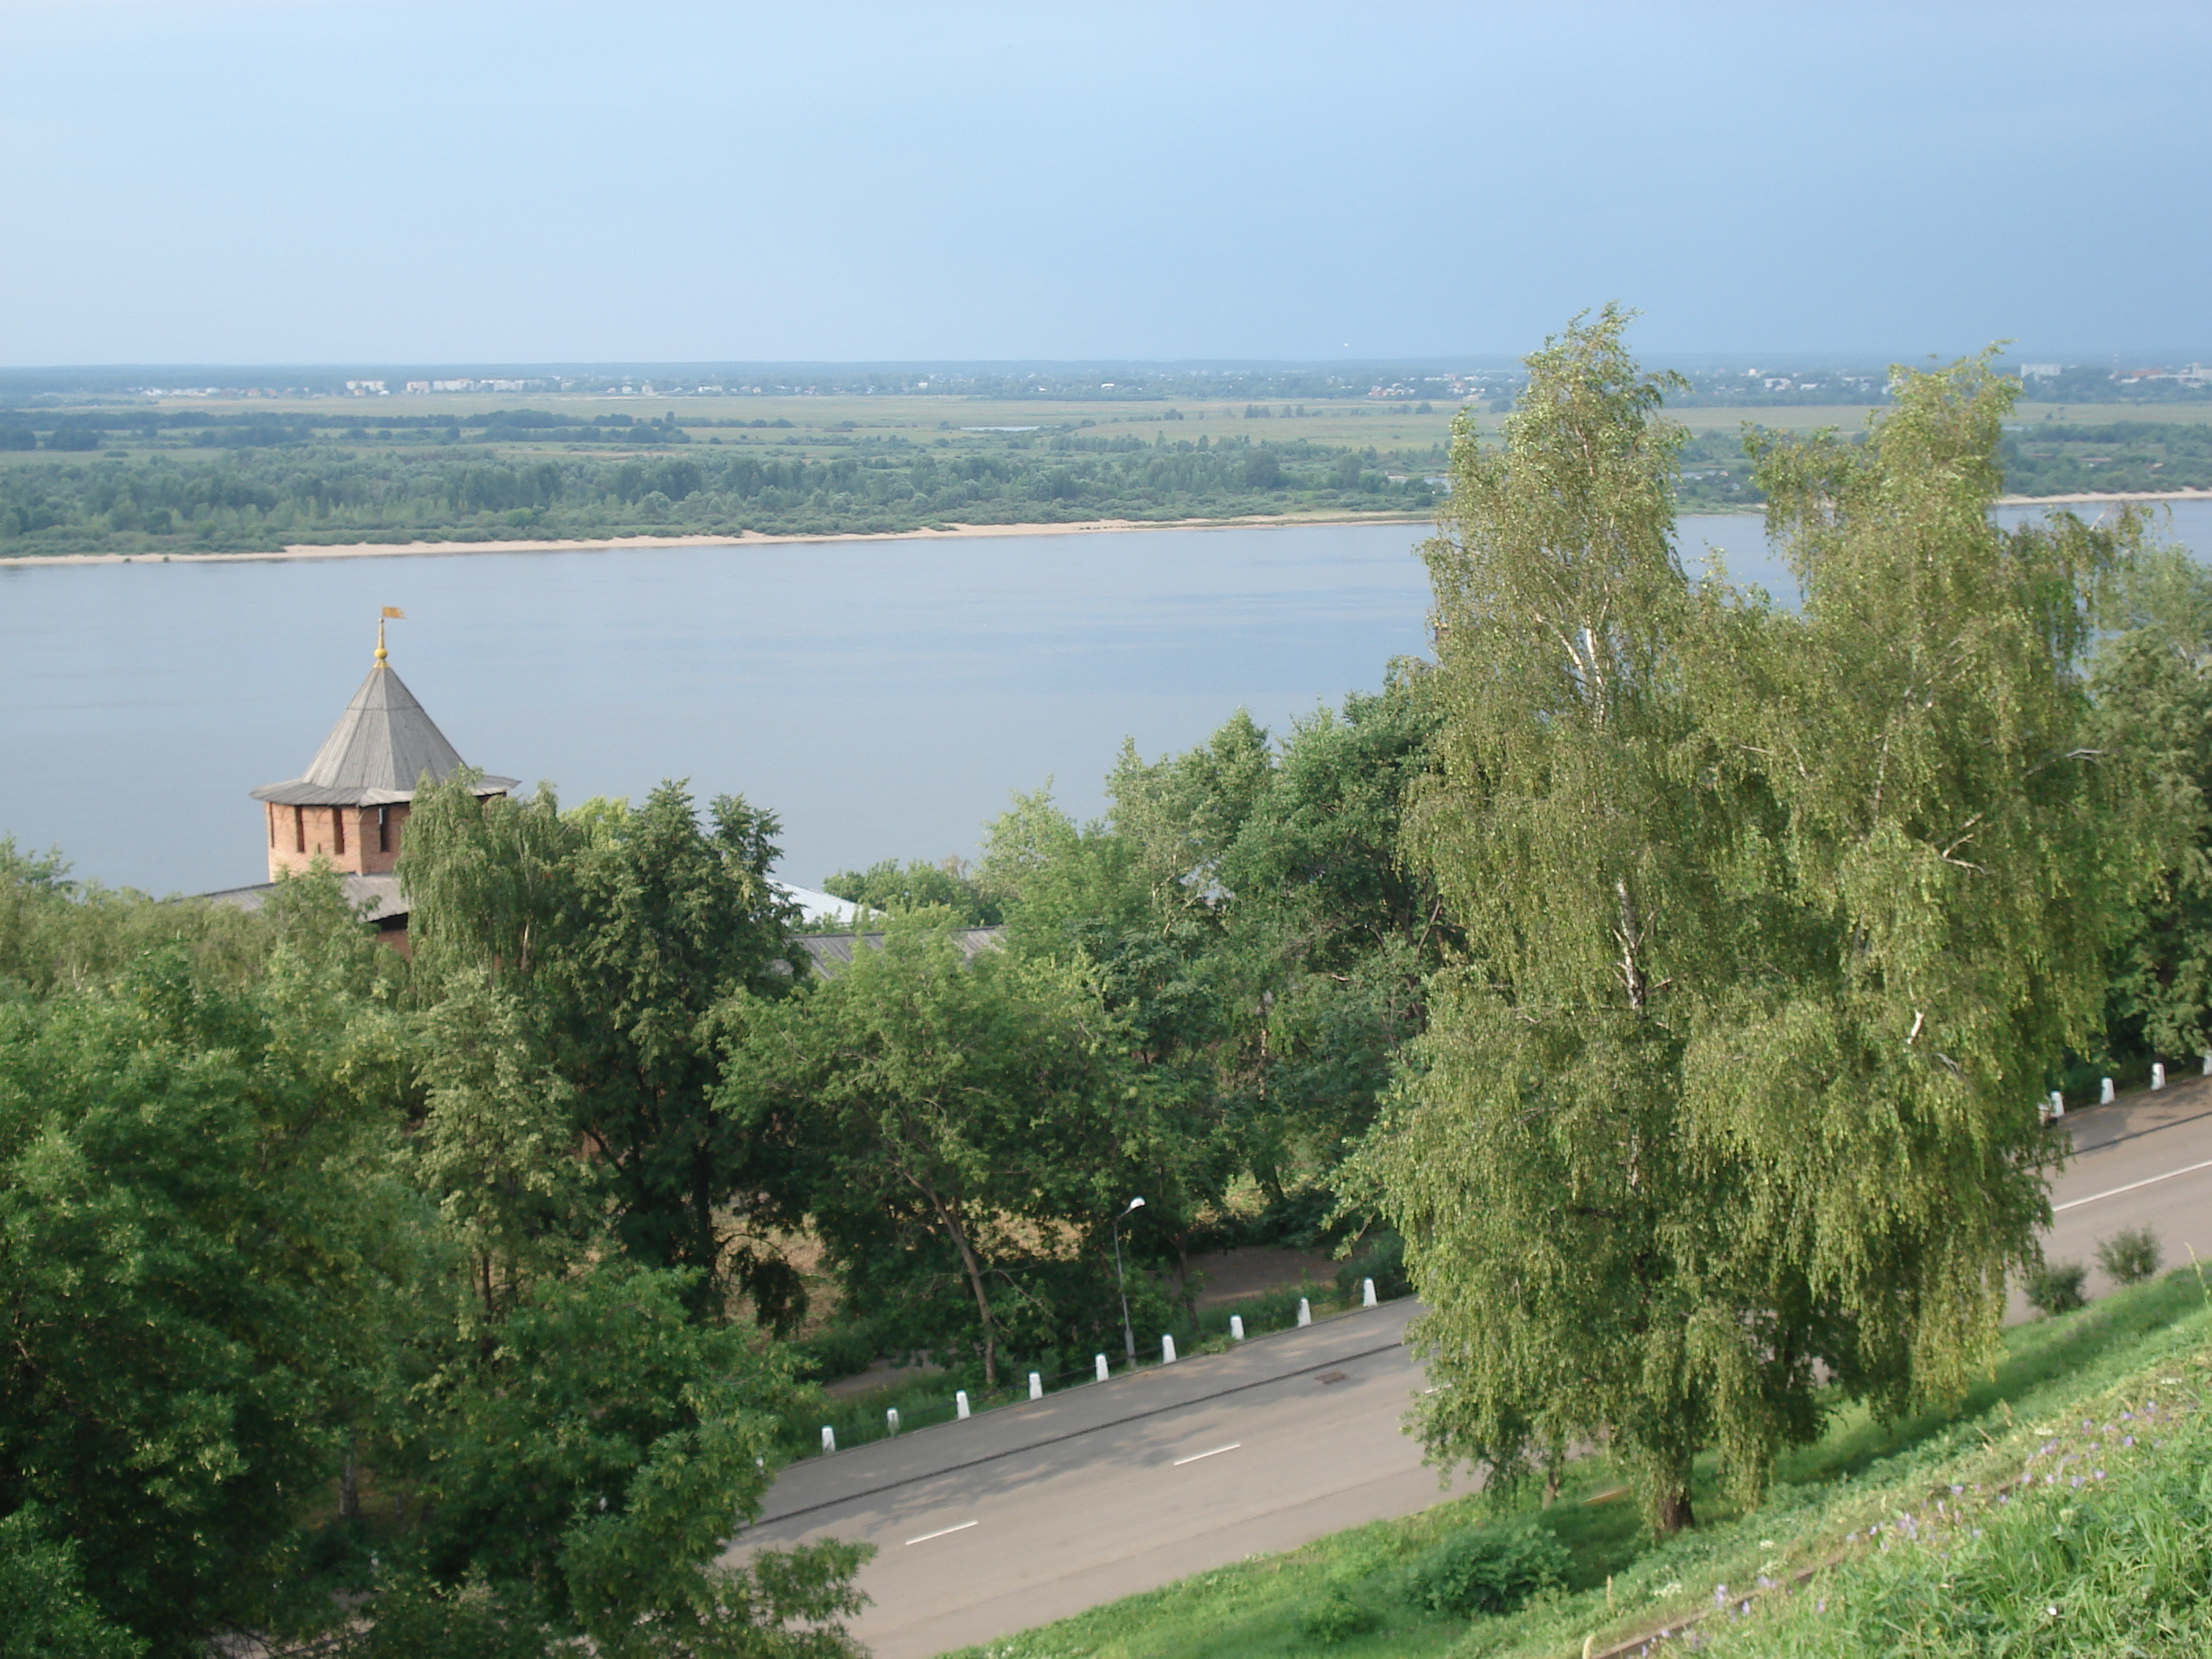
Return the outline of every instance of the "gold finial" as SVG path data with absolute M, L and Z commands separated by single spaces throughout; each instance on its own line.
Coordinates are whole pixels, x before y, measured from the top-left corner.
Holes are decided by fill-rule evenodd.
M 377 643 L 374 656 L 375 662 L 380 666 L 386 664 L 387 657 L 384 630 L 386 619 L 404 619 L 404 612 L 400 607 L 386 606 L 382 608 L 379 621 Z

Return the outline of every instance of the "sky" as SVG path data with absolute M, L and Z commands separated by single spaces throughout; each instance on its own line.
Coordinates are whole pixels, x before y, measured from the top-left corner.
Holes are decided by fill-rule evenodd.
M 643 4 L 0 0 L 0 365 L 1389 358 L 1524 353 L 1577 311 L 1613 299 L 1642 309 L 1642 353 L 1957 354 L 2007 337 L 2031 357 L 2212 351 L 2204 76 L 2212 5 L 2166 4 Z

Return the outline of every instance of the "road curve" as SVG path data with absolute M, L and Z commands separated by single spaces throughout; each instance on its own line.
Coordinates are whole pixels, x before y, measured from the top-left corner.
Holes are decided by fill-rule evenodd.
M 1401 1340 L 1418 1306 L 1407 1301 L 1254 1340 L 1228 1353 L 1197 1358 L 787 1468 L 771 1489 L 762 1519 L 733 1544 L 732 1555 L 824 1535 L 874 1542 L 879 1552 L 859 1580 L 873 1601 L 854 1627 L 880 1659 L 917 1659 L 1005 1635 L 1261 1552 L 1287 1549 L 1345 1527 L 1418 1510 L 1476 1483 L 1465 1478 L 1443 1489 L 1401 1425 L 1424 1383 Z M 2212 1265 L 2212 1081 L 2193 1078 L 2167 1091 L 2069 1115 L 2076 1154 L 2053 1187 L 2054 1223 L 2045 1243 L 2051 1259 L 2091 1261 L 2095 1244 L 2124 1227 L 2149 1224 L 2160 1235 L 2170 1266 L 2186 1263 L 2190 1247 Z M 2093 1268 L 2092 1293 L 2108 1288 Z
M 874 1541 L 879 1553 L 860 1578 L 874 1603 L 854 1626 L 880 1659 L 915 1659 L 1004 1635 L 1258 1552 L 1282 1550 L 1342 1528 L 1425 1508 L 1445 1493 L 1400 1424 L 1422 1383 L 1401 1340 L 1415 1305 L 1402 1302 L 1256 1340 L 1227 1353 L 1203 1356 L 791 1467 L 778 1478 L 761 1521 L 738 1538 L 735 1553 L 825 1535 Z

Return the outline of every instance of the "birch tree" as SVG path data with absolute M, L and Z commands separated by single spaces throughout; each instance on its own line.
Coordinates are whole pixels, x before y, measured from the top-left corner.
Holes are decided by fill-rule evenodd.
M 2007 1273 L 2033 1261 L 2052 1152 L 2035 1112 L 2045 1069 L 2089 1030 L 2100 998 L 2100 938 L 2139 858 L 2098 828 L 2129 822 L 2089 746 L 2080 664 L 2097 583 L 2121 549 L 2080 526 L 2000 533 L 1988 520 L 2004 389 L 1981 363 L 1898 380 L 1896 408 L 1860 443 L 1762 444 L 1760 471 L 1805 596 L 1796 614 L 1714 579 L 1693 586 L 1674 550 L 1671 476 L 1680 434 L 1660 413 L 1665 384 L 1637 370 L 1611 308 L 1540 351 L 1500 451 L 1455 434 L 1452 496 L 1428 555 L 1436 594 L 1439 770 L 1413 799 L 1407 837 L 1467 933 L 1467 959 L 1434 981 L 1431 1025 L 1362 1163 L 1407 1239 L 1409 1268 L 1431 1309 L 1412 1332 L 1440 1383 L 1421 1420 L 1433 1456 L 1486 1463 L 1507 1480 L 1600 1436 L 1638 1473 L 1648 1518 L 1662 1534 L 1692 1522 L 1692 1462 L 1713 1446 L 1741 1493 L 1756 1493 L 1778 1448 L 1819 1431 L 1821 1369 L 1884 1410 L 1955 1394 L 1993 1352 Z

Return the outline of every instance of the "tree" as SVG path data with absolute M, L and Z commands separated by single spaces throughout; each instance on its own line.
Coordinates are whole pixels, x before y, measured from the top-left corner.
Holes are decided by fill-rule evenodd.
M 1483 1461 L 1508 1479 L 1601 1434 L 1638 1470 L 1648 1516 L 1662 1534 L 1692 1522 L 1691 1462 L 1714 1444 L 1739 1490 L 1755 1493 L 1778 1448 L 1818 1431 L 1820 1368 L 1884 1411 L 1955 1393 L 1993 1350 L 2007 1273 L 2033 1261 L 2051 1146 L 2033 1109 L 2044 1068 L 2082 1028 L 2096 1000 L 2095 948 L 2127 851 L 2094 845 L 2112 787 L 2083 750 L 2088 600 L 2115 548 L 2085 532 L 1996 531 L 1986 518 L 2004 389 L 1981 363 L 1896 380 L 1896 408 L 1861 444 L 1765 445 L 1760 472 L 1807 598 L 1796 616 L 1714 581 L 1693 590 L 1673 551 L 1671 484 L 1679 434 L 1658 413 L 1666 383 L 1641 375 L 1620 342 L 1626 318 L 1610 309 L 1536 353 L 1502 453 L 1486 450 L 1462 416 L 1442 536 L 1427 549 L 1437 596 L 1438 774 L 1416 790 L 1408 836 L 1467 935 L 1467 961 L 1433 981 L 1430 1028 L 1361 1164 L 1407 1240 L 1413 1281 L 1432 1307 L 1412 1333 L 1443 1388 L 1424 1403 L 1423 1431 L 1437 1457 Z
M 1165 914 L 1209 904 L 1217 897 L 1218 863 L 1273 781 L 1275 763 L 1267 733 L 1241 708 L 1201 746 L 1151 764 L 1142 761 L 1132 740 L 1127 740 L 1108 781 L 1114 830 L 1131 843 L 1155 908 Z
M 2134 913 L 2114 961 L 2112 1040 L 2166 1055 L 2194 1054 L 2212 1048 L 2212 577 L 2185 554 L 2174 551 L 2145 562 L 2120 592 L 2111 632 L 2098 647 L 2094 679 L 2100 745 L 2143 781 L 2157 808 L 2154 822 L 2161 835 L 2160 878 Z
M 1115 800 L 1112 822 L 1077 827 L 1042 793 L 1022 798 L 991 827 L 981 876 L 1005 896 L 1007 948 L 1015 954 L 1055 964 L 1082 963 L 1125 1038 L 1153 1133 L 1130 1179 L 1148 1199 L 1141 1236 L 1172 1247 L 1189 1302 L 1188 1252 L 1206 1207 L 1220 1199 L 1237 1168 L 1219 1085 L 1220 1048 L 1244 989 L 1219 951 L 1218 890 L 1210 872 L 1272 768 L 1264 733 L 1240 711 L 1203 748 L 1146 765 L 1127 744 L 1107 784 Z
M 263 978 L 241 988 L 178 945 L 148 951 L 117 980 L 0 1004 L 0 1270 L 10 1290 L 0 1313 L 0 1516 L 38 1505 L 47 1536 L 69 1543 L 101 1613 L 165 1655 L 198 1654 L 210 1633 L 281 1612 L 301 1532 L 296 1499 L 337 1474 L 349 1406 L 378 1368 L 376 1304 L 412 1229 L 405 1196 L 388 1177 L 380 1152 L 393 1118 L 377 1078 L 379 1013 L 312 956 L 278 949 Z M 374 951 L 340 906 L 336 952 Z
M 380 1652 L 447 1651 L 453 1628 L 496 1624 L 542 1633 L 523 1650 L 539 1653 L 560 1638 L 586 1637 L 595 1650 L 616 1656 L 788 1656 L 845 1659 L 859 1651 L 836 1621 L 861 1605 L 849 1582 L 869 1549 L 829 1541 L 732 1565 L 720 1559 L 733 1533 L 757 1513 L 770 1479 L 762 1461 L 792 1383 L 781 1353 L 742 1328 L 704 1325 L 687 1317 L 689 1273 L 616 1263 L 536 1285 L 500 1326 L 496 1352 L 449 1375 L 416 1427 L 416 1491 L 426 1520 L 414 1542 L 416 1554 L 384 1578 L 374 1609 Z
M 42 1527 L 42 1513 L 33 1505 L 0 1518 L 0 1659 L 140 1659 L 147 1649 L 145 1643 L 109 1620 L 84 1590 L 75 1550 L 66 1540 L 52 1538 Z
M 968 959 L 945 913 L 914 912 L 891 917 L 881 949 L 863 949 L 834 977 L 782 1002 L 747 1004 L 742 1033 L 731 1048 L 721 1109 L 740 1125 L 772 1113 L 792 1116 L 813 1158 L 809 1205 L 812 1224 L 852 1295 L 875 1307 L 908 1306 L 911 1324 L 978 1353 L 986 1388 L 996 1386 L 1000 1354 L 1011 1332 L 1036 1351 L 1059 1334 L 1060 1314 L 1034 1286 L 1079 1252 L 1127 1194 L 1117 1175 L 1142 1152 L 1146 1129 L 1116 1050 L 1123 1040 L 1080 967 L 988 949 Z
M 1000 904 L 981 890 L 962 859 L 949 857 L 934 866 L 915 859 L 902 866 L 896 860 L 883 860 L 860 872 L 842 872 L 823 879 L 823 890 L 879 912 L 937 906 L 951 909 L 969 926 L 995 926 L 1003 920 Z
M 1402 1048 L 1425 1025 L 1427 979 L 1455 938 L 1432 881 L 1401 856 L 1400 830 L 1408 790 L 1428 771 L 1435 722 L 1420 667 L 1395 664 L 1381 695 L 1351 694 L 1338 714 L 1324 708 L 1293 727 L 1267 791 L 1255 799 L 1216 867 L 1226 908 L 1222 951 L 1239 964 L 1243 994 L 1234 1002 L 1238 1035 L 1234 1069 L 1223 1081 L 1243 1121 L 1239 1152 L 1261 1184 L 1279 1194 L 1294 1170 L 1325 1178 L 1370 1125 Z
M 622 1245 L 639 1262 L 698 1269 L 693 1285 L 702 1315 L 718 1314 L 732 1290 L 745 1295 L 761 1322 L 787 1329 L 804 1312 L 804 1284 L 775 1242 L 778 1230 L 794 1222 L 788 1143 L 773 1120 L 756 1121 L 748 1134 L 713 1109 L 721 1011 L 733 996 L 781 997 L 805 959 L 788 941 L 798 913 L 769 882 L 777 822 L 733 797 L 717 798 L 703 828 L 683 785 L 662 784 L 641 807 L 598 800 L 562 814 L 549 786 L 529 802 L 476 799 L 472 776 L 460 773 L 417 798 L 400 867 L 414 905 L 410 929 L 427 995 L 477 979 L 513 999 L 532 1048 L 525 1069 L 558 1079 L 570 1103 L 572 1127 L 596 1162 Z

